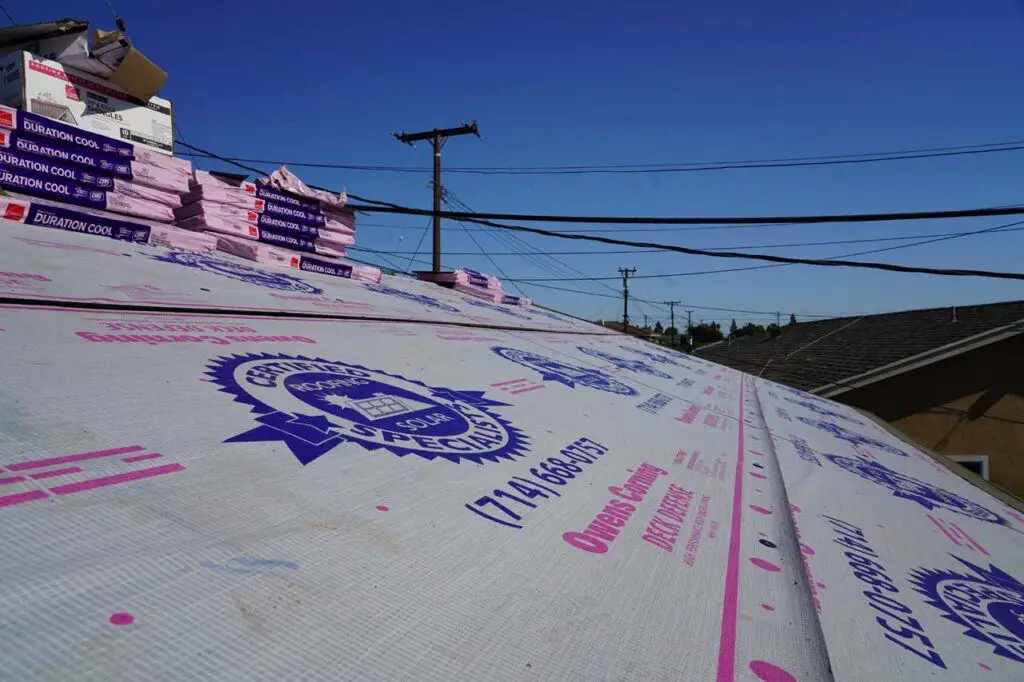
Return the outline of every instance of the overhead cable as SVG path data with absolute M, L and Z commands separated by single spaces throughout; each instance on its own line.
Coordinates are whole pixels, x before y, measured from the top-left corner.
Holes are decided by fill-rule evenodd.
M 458 219 L 473 218 L 475 223 L 484 220 L 514 220 L 524 222 L 586 223 L 603 224 L 751 224 L 756 223 L 775 224 L 779 223 L 800 224 L 851 222 L 875 222 L 982 217 L 1012 215 L 1024 215 L 1024 206 L 1001 206 L 984 208 L 910 212 L 756 217 L 713 217 L 595 216 L 440 211 L 438 215 L 443 218 Z M 372 213 L 391 213 L 409 215 L 434 215 L 434 211 L 375 202 L 374 205 L 350 205 L 351 209 Z M 360 196 L 348 194 L 353 198 L 362 201 Z M 563 236 L 574 236 L 564 233 L 553 233 Z M 539 234 L 550 233 L 538 231 Z
M 437 215 L 454 219 L 461 219 L 510 231 L 543 235 L 563 239 L 590 241 L 616 245 L 659 249 L 692 255 L 833 267 L 850 267 L 895 272 L 929 274 L 947 276 L 971 276 L 1000 279 L 1024 280 L 1024 273 L 1002 272 L 983 270 L 916 267 L 885 263 L 876 263 L 842 260 L 809 259 L 728 251 L 716 251 L 590 235 L 569 234 L 536 228 L 492 222 L 492 219 L 516 219 L 530 221 L 625 223 L 715 224 L 774 223 L 790 222 L 795 223 L 860 222 L 1011 215 L 1024 215 L 1024 207 L 1010 206 L 967 210 L 870 214 L 802 216 L 758 218 L 665 218 L 554 216 L 440 211 Z M 374 200 L 370 203 L 363 197 L 349 195 L 365 204 L 349 207 L 356 210 L 414 215 L 434 215 L 433 211 L 411 208 L 388 202 Z M 226 158 L 210 155 L 252 172 L 263 173 Z M 206 154 L 210 152 L 190 145 L 184 146 Z
M 997 233 L 1003 231 L 1009 231 L 1019 225 L 1024 224 L 1023 220 L 978 230 L 947 234 L 936 238 L 926 239 L 907 244 L 855 252 L 827 258 L 821 260 L 827 262 L 845 262 L 838 259 L 905 249 L 927 244 L 975 235 Z M 671 273 L 635 276 L 639 278 L 664 278 L 679 277 L 758 269 L 763 269 L 793 264 L 802 259 L 796 259 L 781 265 L 754 266 L 745 268 L 735 268 L 697 272 Z M 531 281 L 578 281 L 574 279 L 538 280 Z M 611 280 L 616 278 L 612 277 L 590 278 L 597 279 Z M 708 254 L 723 253 L 729 252 L 719 251 Z M 778 258 L 769 256 L 764 259 Z M 881 265 L 876 263 L 870 265 Z
M 965 233 L 947 232 L 894 237 L 883 237 L 843 240 L 835 240 L 812 242 L 795 242 L 752 245 L 744 245 L 713 247 L 706 247 L 709 251 L 725 250 L 777 249 L 848 244 L 894 242 L 937 237 L 960 236 Z M 650 254 L 665 253 L 664 249 L 609 249 L 604 250 L 560 251 L 544 251 L 543 255 L 562 256 L 612 255 L 629 254 Z M 508 251 L 506 252 L 491 252 L 490 256 L 525 256 L 522 251 Z M 995 234 L 1024 231 L 1024 226 L 991 231 Z M 446 256 L 467 256 L 476 255 L 476 252 L 459 252 L 447 251 Z M 414 253 L 409 251 L 393 251 L 393 255 L 408 255 Z
M 859 164 L 1008 152 L 1024 150 L 1024 139 L 1003 142 L 874 153 L 728 161 L 641 164 L 480 167 L 460 167 L 446 168 L 444 172 L 481 175 L 563 175 L 586 174 L 644 174 L 698 172 Z M 233 161 L 258 164 L 374 172 L 420 173 L 432 172 L 432 167 L 293 161 L 229 157 Z

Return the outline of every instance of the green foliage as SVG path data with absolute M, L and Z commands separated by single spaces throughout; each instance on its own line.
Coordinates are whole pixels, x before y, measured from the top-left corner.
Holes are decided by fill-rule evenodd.
M 694 325 L 690 328 L 690 335 L 695 345 L 700 345 L 723 340 L 725 337 L 721 329 L 721 325 L 715 321 L 711 323 L 705 323 Z

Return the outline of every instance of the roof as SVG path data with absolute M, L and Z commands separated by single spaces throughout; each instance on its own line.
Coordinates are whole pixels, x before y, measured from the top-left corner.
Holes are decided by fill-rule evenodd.
M 851 408 L 555 313 L 490 305 L 428 283 L 387 276 L 381 285 L 250 263 L 224 254 L 197 254 L 0 221 L 0 601 L 7 627 L 0 641 L 0 679 L 591 680 L 595 679 L 778 680 L 909 680 L 1019 679 L 1024 659 L 1016 616 L 1024 596 L 1024 514 Z
M 773 338 L 766 334 L 753 337 L 743 337 L 698 348 L 694 352 L 704 358 L 797 388 L 831 396 L 995 342 L 1024 331 L 1024 300 L 979 305 L 937 308 L 831 319 L 783 326 L 779 335 Z
M 647 337 L 655 335 L 651 328 L 641 328 L 630 324 L 625 332 L 632 336 Z M 624 326 L 622 322 L 614 321 L 604 321 L 599 323 L 606 328 L 621 332 L 624 330 Z
M 73 125 L 77 125 L 77 122 L 71 110 L 68 106 L 36 98 L 31 99 L 31 111 L 38 114 Z

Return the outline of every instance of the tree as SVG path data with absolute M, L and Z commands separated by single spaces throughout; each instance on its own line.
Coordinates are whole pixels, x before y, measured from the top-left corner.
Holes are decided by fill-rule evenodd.
M 778 336 L 781 332 L 779 325 L 775 323 L 771 323 L 766 327 L 766 331 L 769 335 L 770 338 L 774 338 Z
M 729 336 L 736 336 L 738 329 L 737 323 L 734 317 L 730 323 L 729 332 Z
M 791 313 L 788 324 L 793 325 L 797 324 L 797 321 L 794 314 Z
M 693 325 L 690 329 L 690 334 L 695 345 L 705 344 L 720 341 L 724 339 L 724 334 L 722 333 L 720 324 L 716 322 L 709 323 L 704 323 Z
M 654 327 L 654 333 L 660 335 L 663 333 L 663 329 L 662 324 L 658 321 L 657 321 Z
M 752 323 L 748 323 L 742 327 L 734 329 L 731 329 L 731 336 L 738 338 L 748 336 L 753 336 L 765 333 L 765 327 Z

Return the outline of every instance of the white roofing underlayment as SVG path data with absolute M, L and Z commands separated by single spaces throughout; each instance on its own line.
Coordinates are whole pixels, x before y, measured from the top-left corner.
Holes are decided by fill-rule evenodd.
M 16 680 L 356 679 L 945 680 L 1024 679 L 1024 516 L 850 408 L 555 314 L 491 305 L 429 284 L 389 277 L 379 286 L 253 264 L 221 254 L 200 255 L 0 222 L 0 678 Z

